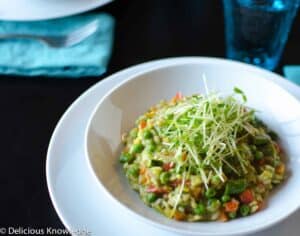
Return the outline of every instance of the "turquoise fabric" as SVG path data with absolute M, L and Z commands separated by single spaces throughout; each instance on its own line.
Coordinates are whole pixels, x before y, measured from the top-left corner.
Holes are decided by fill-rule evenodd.
M 66 48 L 52 48 L 44 44 L 34 40 L 24 39 L 14 39 L 0 40 L 0 74 L 28 76 L 40 76 L 71 78 L 76 78 L 88 76 L 98 76 L 105 72 L 111 54 L 113 39 L 114 20 L 110 15 L 101 13 L 90 14 L 86 14 L 59 19 L 35 22 L 22 22 L 0 21 L 0 34 L 13 33 L 35 34 L 46 35 L 56 35 L 65 34 L 95 19 L 99 20 L 99 30 L 94 34 L 79 44 Z
M 284 66 L 283 71 L 286 78 L 291 81 L 299 85 L 300 85 L 300 66 L 298 65 L 287 65 L 289 66 Z

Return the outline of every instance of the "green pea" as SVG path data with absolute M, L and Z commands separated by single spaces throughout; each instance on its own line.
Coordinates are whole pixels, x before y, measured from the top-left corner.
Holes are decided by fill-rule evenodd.
M 130 153 L 122 153 L 119 158 L 119 161 L 122 163 L 130 163 L 132 162 L 134 158 L 133 157 Z
M 205 193 L 205 195 L 207 198 L 211 198 L 215 196 L 216 194 L 216 193 L 215 189 L 209 188 L 208 188 Z
M 131 146 L 130 153 L 132 154 L 141 153 L 143 151 L 144 147 L 142 144 L 134 144 Z
M 147 150 L 149 150 L 149 152 L 154 152 L 156 149 L 156 145 L 154 144 L 152 144 L 148 146 Z
M 167 119 L 173 119 L 174 115 L 174 114 L 171 113 L 167 115 L 166 118 Z
M 247 185 L 247 181 L 244 179 L 239 179 L 237 180 L 229 180 L 226 185 L 225 190 L 225 195 L 238 194 L 242 192 L 246 189 Z
M 236 218 L 237 213 L 235 212 L 230 212 L 229 214 L 228 212 L 228 217 L 232 219 L 235 218 Z
M 257 149 L 258 148 L 254 145 L 250 145 L 250 148 L 253 153 L 255 153 L 255 152 Z
M 167 184 L 168 183 L 171 176 L 172 175 L 168 172 L 162 172 L 160 175 L 160 180 L 161 184 Z
M 259 151 L 256 151 L 255 154 L 255 159 L 257 160 L 261 160 L 264 156 L 263 152 Z
M 242 216 L 246 216 L 249 215 L 250 211 L 250 207 L 249 206 L 244 204 L 244 206 L 243 204 L 240 208 L 240 212 Z
M 221 178 L 220 180 L 219 176 L 213 176 L 211 180 L 212 185 L 217 186 L 219 186 L 221 182 Z
M 143 138 L 147 139 L 151 139 L 153 136 L 153 135 L 150 130 L 145 130 L 143 133 Z
M 211 199 L 208 201 L 207 210 L 210 212 L 215 212 L 220 208 L 221 204 L 221 202 L 217 199 Z
M 254 144 L 257 145 L 263 145 L 269 143 L 269 137 L 268 137 L 264 135 L 258 135 L 254 137 Z
M 194 213 L 198 215 L 202 215 L 205 214 L 206 210 L 205 206 L 203 205 L 205 204 L 199 203 L 195 209 L 194 208 Z
M 240 210 L 240 214 L 243 216 L 245 216 L 249 215 L 250 211 L 250 207 L 247 205 L 242 205 L 239 210 Z
M 149 140 L 145 140 L 145 146 L 147 151 L 151 153 L 152 153 L 156 150 L 156 146 L 157 147 L 155 143 L 152 139 L 147 139 Z
M 127 173 L 128 175 L 134 178 L 137 178 L 139 175 L 139 169 L 138 165 L 134 164 L 132 165 L 128 168 Z
M 229 195 L 223 195 L 221 199 L 223 203 L 225 203 L 229 201 L 231 199 Z
M 146 200 L 148 203 L 152 203 L 156 201 L 158 197 L 155 193 L 148 193 L 146 196 Z

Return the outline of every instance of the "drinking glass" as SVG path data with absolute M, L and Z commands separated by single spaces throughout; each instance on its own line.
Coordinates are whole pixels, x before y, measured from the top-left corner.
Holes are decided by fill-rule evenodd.
M 225 23 L 225 30 L 227 53 L 228 58 L 254 64 L 270 70 L 274 70 L 279 62 L 282 52 L 286 43 L 291 26 L 297 12 L 300 0 L 223 0 Z

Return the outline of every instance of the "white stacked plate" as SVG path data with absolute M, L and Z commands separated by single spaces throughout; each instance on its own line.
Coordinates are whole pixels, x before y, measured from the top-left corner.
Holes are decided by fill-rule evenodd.
M 99 186 L 89 169 L 84 152 L 84 136 L 87 123 L 95 106 L 104 95 L 113 87 L 135 74 L 168 65 L 177 65 L 190 63 L 204 65 L 207 61 L 216 63 L 216 65 L 222 65 L 235 63 L 237 67 L 242 66 L 246 67 L 240 63 L 230 62 L 226 60 L 196 57 L 198 58 L 177 58 L 160 60 L 146 63 L 129 68 L 110 76 L 96 84 L 77 99 L 69 108 L 63 116 L 57 126 L 54 132 L 49 145 L 46 167 L 47 173 L 47 182 L 51 198 L 55 208 L 60 218 L 66 227 L 70 232 L 75 234 L 79 232 L 89 232 L 93 235 L 136 235 L 141 234 L 144 236 L 169 236 L 177 234 L 156 228 L 128 215 L 126 211 L 113 201 L 108 196 Z M 282 222 L 270 228 L 255 234 L 261 236 L 281 236 L 285 235 L 294 236 L 299 236 L 300 227 L 298 224 L 300 217 L 300 212 L 298 211 Z M 253 72 L 276 83 L 300 100 L 300 88 L 275 74 L 249 66 Z M 224 234 L 230 235 L 230 232 L 224 232 Z
M 0 0 L 0 20 L 30 21 L 37 20 L 43 20 L 50 19 L 72 15 L 80 13 L 99 7 L 108 3 L 113 0 L 29 0 Z

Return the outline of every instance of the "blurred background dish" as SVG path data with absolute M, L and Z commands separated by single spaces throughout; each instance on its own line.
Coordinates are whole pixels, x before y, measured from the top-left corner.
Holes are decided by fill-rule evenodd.
M 29 5 L 28 0 L 0 0 L 0 20 L 30 21 L 37 20 L 41 20 L 57 18 L 67 16 L 84 12 L 98 7 L 107 4 L 113 0 L 31 0 Z

